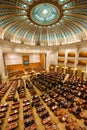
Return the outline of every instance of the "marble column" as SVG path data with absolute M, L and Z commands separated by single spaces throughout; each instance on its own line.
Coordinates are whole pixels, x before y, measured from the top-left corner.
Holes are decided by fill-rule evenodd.
M 46 55 L 46 70 L 49 71 L 49 68 L 50 64 L 54 64 L 55 66 L 56 67 L 58 60 L 58 52 L 47 52 Z M 55 69 L 56 69 L 57 68 L 55 68 Z
M 65 56 L 64 63 L 64 75 L 66 73 L 66 69 L 67 59 L 67 53 L 68 53 L 66 48 L 65 52 Z
M 2 77 L 2 81 L 4 81 L 7 77 L 5 71 L 5 65 L 3 55 L 2 49 L 0 47 L 0 70 Z
M 77 67 L 79 54 L 78 51 L 79 53 L 78 48 L 76 48 L 75 51 L 75 61 L 73 73 L 75 75 L 76 70 L 77 72 Z

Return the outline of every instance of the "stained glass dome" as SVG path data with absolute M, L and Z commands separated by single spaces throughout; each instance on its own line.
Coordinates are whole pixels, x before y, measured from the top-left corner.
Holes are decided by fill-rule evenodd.
M 68 44 L 75 43 L 81 40 L 81 39 L 86 40 L 87 38 L 87 0 L 0 0 L 0 38 L 3 39 L 10 41 L 14 43 L 20 43 L 30 45 L 35 45 L 35 43 L 39 38 L 40 43 L 44 45 L 45 44 L 49 46 L 52 45 L 63 45 Z
M 57 21 L 59 16 L 59 12 L 58 8 L 57 8 L 54 6 L 50 4 L 44 3 L 45 4 L 41 4 L 34 7 L 34 9 L 32 9 L 31 13 L 31 17 L 35 23 L 37 23 L 41 25 L 46 25 L 51 24 Z

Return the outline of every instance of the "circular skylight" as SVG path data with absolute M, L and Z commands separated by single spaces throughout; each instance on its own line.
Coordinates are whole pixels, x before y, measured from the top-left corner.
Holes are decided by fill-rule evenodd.
M 56 8 L 56 6 L 46 3 L 44 4 L 40 4 L 34 7 L 31 12 L 31 17 L 34 22 L 41 25 L 49 25 L 57 21 L 59 17 L 60 14 L 58 8 Z

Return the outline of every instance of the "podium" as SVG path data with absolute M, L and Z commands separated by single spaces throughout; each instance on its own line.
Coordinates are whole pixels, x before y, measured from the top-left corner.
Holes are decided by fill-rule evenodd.
M 54 72 L 55 70 L 55 65 L 54 64 L 50 64 L 49 69 L 50 72 Z

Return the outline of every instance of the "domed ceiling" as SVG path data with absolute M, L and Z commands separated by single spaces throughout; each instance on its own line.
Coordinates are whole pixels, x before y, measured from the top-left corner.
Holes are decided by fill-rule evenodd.
M 0 38 L 11 42 L 24 44 L 31 45 L 35 45 L 38 41 L 40 44 L 41 45 L 55 45 L 66 44 L 75 43 L 82 40 L 86 40 L 87 38 L 87 0 L 0 0 Z

